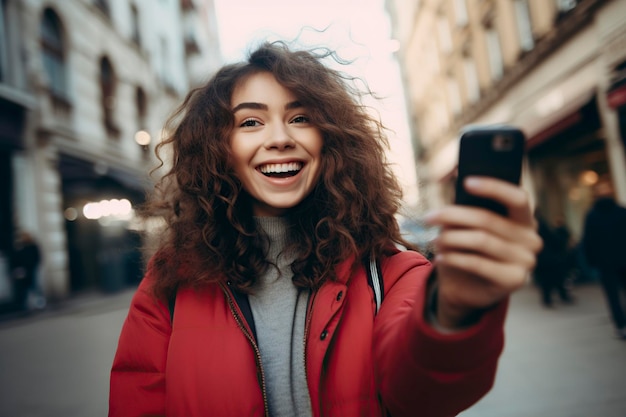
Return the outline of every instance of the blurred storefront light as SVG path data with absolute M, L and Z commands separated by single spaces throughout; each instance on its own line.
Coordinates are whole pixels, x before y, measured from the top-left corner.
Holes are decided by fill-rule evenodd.
M 64 217 L 69 221 L 75 221 L 78 217 L 78 211 L 76 208 L 72 207 L 68 207 L 64 212 Z
M 128 199 L 113 199 L 111 200 L 102 200 L 99 202 L 91 202 L 86 204 L 83 208 L 83 214 L 87 219 L 96 220 L 106 217 L 110 217 L 114 219 L 123 220 L 129 220 L 133 215 L 132 205 Z
M 151 140 L 151 136 L 150 135 L 147 131 L 141 130 L 136 132 L 134 138 L 137 143 L 142 146 L 146 146 L 150 144 Z
M 582 184 L 587 186 L 591 186 L 597 183 L 599 178 L 598 174 L 595 171 L 591 170 L 584 170 L 580 175 L 579 179 Z

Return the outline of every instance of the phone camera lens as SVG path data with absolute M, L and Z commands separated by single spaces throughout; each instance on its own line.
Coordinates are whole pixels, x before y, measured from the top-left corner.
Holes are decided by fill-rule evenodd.
M 492 146 L 493 144 L 493 149 L 497 151 L 509 151 L 512 149 L 513 145 L 513 141 L 511 137 L 507 135 L 495 135 L 493 138 Z

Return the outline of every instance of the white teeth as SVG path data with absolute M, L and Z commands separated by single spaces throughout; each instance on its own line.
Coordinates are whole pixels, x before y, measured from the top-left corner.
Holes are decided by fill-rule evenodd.
M 268 164 L 260 166 L 259 169 L 262 173 L 266 174 L 275 173 L 283 173 L 288 172 L 299 171 L 302 167 L 302 162 L 289 162 L 291 163 L 273 164 Z

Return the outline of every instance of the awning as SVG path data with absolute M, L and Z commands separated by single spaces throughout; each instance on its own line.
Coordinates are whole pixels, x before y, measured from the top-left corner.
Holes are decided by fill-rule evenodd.
M 626 106 L 626 84 L 610 89 L 607 93 L 607 102 L 610 107 L 614 109 L 624 106 Z
M 534 123 L 529 124 L 523 128 L 527 138 L 527 149 L 533 148 L 548 139 L 581 121 L 583 117 L 581 110 L 584 106 L 594 99 L 597 90 L 593 88 L 563 102 L 559 108 L 549 113 L 542 117 L 535 119 Z

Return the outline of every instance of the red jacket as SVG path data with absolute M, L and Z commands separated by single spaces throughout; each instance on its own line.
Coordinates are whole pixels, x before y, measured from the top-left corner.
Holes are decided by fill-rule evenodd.
M 337 270 L 339 282 L 326 282 L 310 299 L 305 332 L 305 350 L 306 372 L 314 416 L 383 416 L 383 408 L 394 417 L 406 416 L 417 417 L 453 416 L 474 403 L 492 387 L 498 358 L 503 346 L 503 324 L 507 302 L 502 303 L 482 316 L 481 321 L 466 331 L 444 335 L 429 327 L 424 318 L 425 286 L 432 266 L 416 252 L 401 252 L 381 261 L 386 295 L 380 310 L 375 316 L 373 293 L 362 268 L 351 274 L 349 260 L 340 264 Z M 215 283 L 201 290 L 182 289 L 178 291 L 173 331 L 167 304 L 153 297 L 149 288 L 153 279 L 150 269 L 134 297 L 121 333 L 111 375 L 109 417 L 157 416 L 180 417 L 216 417 L 265 416 L 267 407 L 263 373 L 259 352 L 250 328 L 230 290 Z

